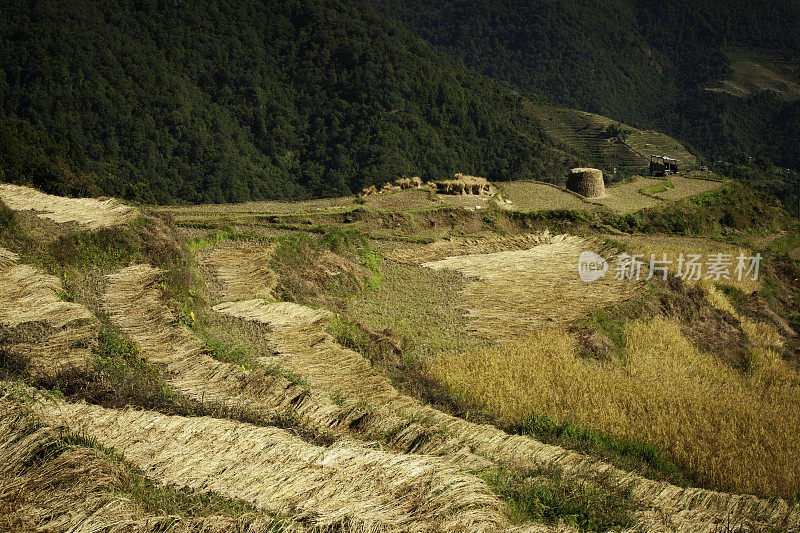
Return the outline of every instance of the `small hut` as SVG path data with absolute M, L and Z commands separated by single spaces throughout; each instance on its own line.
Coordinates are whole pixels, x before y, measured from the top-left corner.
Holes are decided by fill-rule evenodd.
M 570 171 L 566 184 L 567 189 L 588 198 L 593 198 L 605 196 L 605 189 L 602 170 L 593 168 L 575 168 Z
M 649 172 L 650 176 L 658 176 L 662 177 L 678 173 L 678 164 L 680 160 L 667 157 L 662 155 L 650 154 Z

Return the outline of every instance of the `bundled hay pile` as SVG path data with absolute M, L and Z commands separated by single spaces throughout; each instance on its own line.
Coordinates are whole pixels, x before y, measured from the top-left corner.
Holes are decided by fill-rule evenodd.
M 226 243 L 204 251 L 198 256 L 198 262 L 203 270 L 209 274 L 204 277 L 219 296 L 223 299 L 233 300 L 248 297 L 272 297 L 272 293 L 278 282 L 277 275 L 270 269 L 270 262 L 276 245 L 245 245 Z
M 496 531 L 507 525 L 503 513 L 505 506 L 483 481 L 437 459 L 418 455 L 399 455 L 375 450 L 350 443 L 341 443 L 327 448 L 309 444 L 285 430 L 205 417 L 190 418 L 133 410 L 116 410 L 83 404 L 45 405 L 34 406 L 35 411 L 50 425 L 65 425 L 75 432 L 95 438 L 102 445 L 124 451 L 125 458 L 139 468 L 149 477 L 167 484 L 189 488 L 201 493 L 210 492 L 247 501 L 262 510 L 289 516 L 312 526 L 361 531 Z
M 454 179 L 434 181 L 433 183 L 436 188 L 437 193 L 441 194 L 460 195 L 487 195 L 492 196 L 496 192 L 493 186 L 484 178 L 456 173 Z
M 592 168 L 573 168 L 568 176 L 566 184 L 567 189 L 588 198 L 597 198 L 605 196 L 605 188 L 603 178 L 603 174 L 601 170 Z
M 75 222 L 90 229 L 94 229 L 130 223 L 138 216 L 138 210 L 115 199 L 74 198 L 68 198 L 46 194 L 31 188 L 8 184 L 0 184 L 0 198 L 11 210 L 18 211 L 32 210 L 38 212 L 38 217 L 49 219 L 57 223 Z
M 423 182 L 419 176 L 408 178 L 400 178 L 390 183 L 386 183 L 381 189 L 377 189 L 374 185 L 363 189 L 358 196 L 362 198 L 377 194 L 407 189 L 420 188 L 423 186 Z
M 395 180 L 394 184 L 402 189 L 418 188 L 423 186 L 423 183 L 420 177 L 416 176 L 409 178 L 402 178 Z
M 22 357 L 30 362 L 30 371 L 35 375 L 53 375 L 60 370 L 86 365 L 91 359 L 91 349 L 96 341 L 96 324 L 92 313 L 83 305 L 62 300 L 59 295 L 64 292 L 61 279 L 44 273 L 32 266 L 18 263 L 18 256 L 0 247 L 0 344 L 11 353 Z

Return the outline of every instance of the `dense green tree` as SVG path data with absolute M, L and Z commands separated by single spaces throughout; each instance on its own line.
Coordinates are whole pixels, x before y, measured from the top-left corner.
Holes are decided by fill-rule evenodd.
M 451 0 L 439 3 L 422 0 L 363 0 L 382 13 L 397 20 L 422 37 L 481 72 L 547 98 L 555 103 L 606 115 L 642 128 L 656 128 L 679 138 L 712 159 L 724 158 L 742 151 L 754 157 L 766 157 L 780 165 L 800 169 L 800 104 L 782 101 L 767 92 L 744 98 L 703 90 L 712 82 L 730 77 L 732 70 L 724 51 L 735 46 L 767 51 L 777 57 L 800 58 L 800 4 L 795 0 L 659 0 Z
M 64 149 L 63 159 L 86 176 L 106 176 L 102 181 L 84 183 L 83 193 L 95 191 L 151 202 L 224 202 L 254 199 L 338 195 L 414 173 L 430 179 L 462 171 L 479 173 L 495 180 L 539 176 L 543 168 L 553 177 L 560 173 L 535 122 L 519 114 L 522 98 L 506 86 L 470 71 L 459 61 L 446 58 L 422 40 L 363 5 L 344 0 L 287 0 L 278 2 L 215 0 L 193 2 L 4 0 L 0 7 L 0 122 L 27 125 Z M 27 170 L 27 177 L 50 190 L 58 190 L 58 177 Z

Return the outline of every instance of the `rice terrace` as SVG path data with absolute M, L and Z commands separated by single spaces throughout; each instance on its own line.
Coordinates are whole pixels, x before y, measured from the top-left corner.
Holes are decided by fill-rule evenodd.
M 754 2 L 607 0 L 603 2 L 366 0 L 65 2 L 8 0 L 0 2 L 0 533 L 579 533 L 800 533 L 800 11 L 796 0 Z
M 776 216 L 761 230 L 720 230 L 718 212 L 751 192 L 730 181 L 680 175 L 664 187 L 669 194 L 642 191 L 658 180 L 641 178 L 607 187 L 600 198 L 587 198 L 556 186 L 526 181 L 457 191 L 463 205 L 421 181 L 330 202 L 133 208 L 115 200 L 66 199 L 19 186 L 3 186 L 2 270 L 3 438 L 2 522 L 12 529 L 162 530 L 168 522 L 173 530 L 368 531 L 730 531 L 799 530 L 800 387 L 795 319 L 778 289 L 790 282 L 786 255 L 772 248 L 798 227 L 774 206 L 760 204 Z M 761 280 L 684 280 L 674 275 L 678 254 L 716 254 L 764 255 Z M 670 276 L 636 276 L 618 275 L 614 260 L 624 254 L 645 257 L 663 251 L 670 258 Z M 578 276 L 578 257 L 586 250 L 610 265 L 604 277 L 588 284 Z M 694 237 L 675 235 L 674 224 L 689 219 Z

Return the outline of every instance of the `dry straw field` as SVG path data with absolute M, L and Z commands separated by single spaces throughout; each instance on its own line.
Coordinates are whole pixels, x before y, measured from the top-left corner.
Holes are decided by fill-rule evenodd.
M 0 184 L 0 200 L 10 209 L 17 211 L 34 210 L 39 217 L 49 219 L 57 223 L 75 222 L 88 228 L 94 229 L 130 223 L 139 215 L 136 208 L 126 205 L 115 199 L 67 198 L 45 194 L 27 187 L 8 184 Z
M 673 275 L 678 273 L 679 260 L 682 255 L 686 262 L 692 256 L 699 256 L 698 261 L 704 265 L 699 277 L 703 280 L 709 275 L 706 265 L 710 256 L 720 254 L 729 256 L 732 263 L 729 269 L 729 277 L 711 281 L 737 288 L 747 294 L 752 293 L 762 285 L 758 279 L 753 279 L 753 274 L 738 276 L 733 273 L 737 263 L 736 259 L 741 253 L 746 257 L 752 257 L 755 252 L 726 243 L 705 238 L 689 237 L 669 235 L 614 235 L 613 240 L 625 245 L 631 254 L 641 254 L 642 260 L 649 264 L 651 256 L 657 261 L 661 261 L 666 258 L 668 270 Z M 696 283 L 695 279 L 686 279 L 690 283 Z M 745 265 L 751 264 L 748 259 Z M 685 261 L 683 272 L 686 272 Z
M 198 255 L 197 262 L 204 271 L 206 281 L 219 300 L 232 300 L 250 297 L 271 297 L 273 291 L 277 284 L 277 280 L 269 265 L 275 245 L 259 245 L 226 243 L 204 251 Z
M 29 361 L 32 371 L 41 375 L 53 375 L 60 370 L 85 366 L 91 357 L 90 353 L 96 336 L 94 315 L 82 304 L 64 301 L 60 296 L 64 292 L 61 280 L 30 265 L 20 263 L 17 255 L 0 246 L 0 331 L 5 339 L 5 350 Z
M 572 531 L 569 524 L 598 529 L 581 517 L 596 511 L 593 503 L 575 502 L 575 494 L 602 493 L 625 499 L 626 515 L 614 524 L 643 531 L 715 531 L 734 523 L 756 530 L 800 530 L 800 507 L 793 501 L 749 495 L 790 497 L 799 488 L 796 470 L 800 374 L 779 356 L 785 337 L 774 328 L 744 315 L 713 285 L 705 284 L 705 298 L 740 327 L 747 340 L 747 371 L 734 368 L 689 342 L 679 317 L 636 317 L 623 324 L 621 354 L 600 361 L 581 356 L 569 328 L 599 309 L 642 297 L 644 285 L 608 279 L 586 284 L 577 279 L 578 254 L 587 249 L 611 253 L 592 237 L 533 233 L 451 238 L 423 244 L 361 240 L 357 251 L 321 247 L 349 234 L 322 226 L 296 242 L 284 233 L 274 244 L 232 239 L 191 253 L 181 246 L 167 249 L 183 258 L 193 297 L 182 300 L 173 273 L 137 261 L 121 264 L 94 287 L 101 295 L 96 317 L 77 286 L 77 302 L 65 301 L 60 279 L 22 262 L 19 256 L 0 247 L 0 314 L 2 354 L 24 357 L 33 373 L 0 384 L 0 522 L 14 529 L 61 531 L 317 531 L 376 532 Z M 700 482 L 728 492 L 683 487 L 651 479 L 581 452 L 502 430 L 535 413 L 575 422 L 619 438 L 649 441 Z M 308 282 L 330 263 L 295 262 L 309 271 L 289 272 L 293 252 L 333 257 L 355 275 L 377 276 L 352 294 L 330 293 L 330 309 L 302 301 L 274 301 L 275 294 L 293 294 L 285 284 Z M 140 366 L 159 376 L 157 396 L 173 403 L 146 403 L 134 395 L 122 409 L 98 396 L 97 357 L 114 364 Z M 368 334 L 397 335 L 400 354 L 390 363 L 369 358 L 333 332 L 353 317 Z M 17 198 L 38 198 L 35 211 L 78 232 L 120 219 L 82 219 L 87 204 L 77 200 L 53 200 L 18 190 Z M 67 387 L 68 400 L 31 388 L 38 372 L 56 372 L 60 365 L 81 366 L 80 376 Z M 264 203 L 235 207 L 169 209 L 180 217 L 261 215 Z M 113 328 L 136 348 L 122 359 L 106 353 L 97 331 Z M 455 402 L 442 412 L 402 380 L 413 379 Z M 460 404 L 483 407 L 490 423 L 478 423 L 458 409 Z M 339 200 L 302 204 L 319 212 L 348 208 Z M 639 251 L 670 244 L 632 240 L 623 244 Z M 108 374 L 103 374 L 102 387 L 115 386 Z M 30 210 L 18 199 L 13 210 Z
M 578 275 L 578 256 L 585 250 L 592 249 L 593 244 L 578 237 L 558 235 L 543 239 L 541 243 L 526 249 L 460 255 L 422 263 L 427 268 L 457 270 L 470 279 L 462 294 L 460 305 L 467 313 L 470 322 L 469 331 L 479 336 L 492 339 L 504 339 L 524 337 L 543 327 L 567 325 L 596 309 L 630 298 L 637 287 L 633 282 L 616 280 L 610 274 L 603 279 L 590 283 L 582 282 Z
M 392 454 L 345 442 L 329 447 L 312 446 L 285 430 L 274 428 L 259 428 L 236 422 L 207 418 L 187 418 L 134 410 L 110 410 L 95 406 L 73 404 L 56 407 L 47 405 L 33 408 L 50 425 L 66 425 L 76 432 L 94 436 L 101 445 L 124 450 L 125 458 L 153 478 L 164 483 L 189 487 L 201 493 L 211 491 L 225 496 L 244 500 L 261 510 L 295 517 L 313 527 L 343 526 L 358 531 L 494 531 L 504 524 L 503 504 L 482 481 L 443 462 L 422 456 Z

